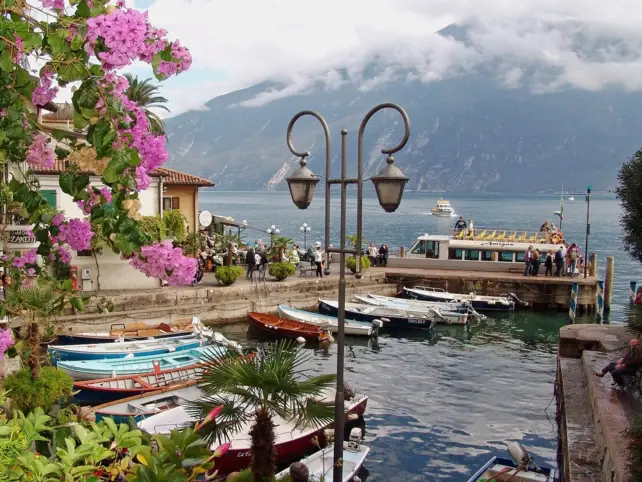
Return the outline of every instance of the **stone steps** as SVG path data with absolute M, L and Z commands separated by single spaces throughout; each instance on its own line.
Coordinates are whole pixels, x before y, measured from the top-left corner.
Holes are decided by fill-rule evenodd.
M 627 461 L 628 439 L 625 432 L 630 422 L 626 413 L 630 413 L 628 400 L 633 395 L 628 391 L 620 391 L 612 388 L 612 379 L 609 374 L 602 378 L 596 376 L 595 373 L 599 371 L 610 362 L 618 359 L 618 353 L 610 354 L 593 351 L 583 351 L 582 356 L 582 363 L 585 377 L 587 381 L 588 402 L 590 403 L 596 441 L 599 452 L 599 459 L 604 480 L 615 482 L 629 482 L 629 475 L 627 469 Z
M 558 413 L 562 414 L 559 423 L 563 457 L 561 470 L 566 476 L 565 482 L 604 482 L 609 479 L 603 478 L 601 463 L 603 453 L 598 446 L 594 432 L 594 426 L 590 415 L 591 411 L 591 406 L 585 373 L 582 360 L 567 358 L 558 358 Z

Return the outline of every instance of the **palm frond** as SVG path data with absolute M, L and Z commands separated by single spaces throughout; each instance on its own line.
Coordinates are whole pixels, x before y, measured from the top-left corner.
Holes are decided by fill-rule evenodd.
M 219 444 L 232 440 L 233 435 L 240 431 L 243 425 L 249 422 L 252 414 L 248 413 L 247 407 L 242 402 L 240 398 L 229 396 L 207 396 L 199 400 L 188 403 L 186 409 L 189 414 L 196 419 L 201 420 L 214 408 L 219 406 L 223 406 L 221 413 L 217 416 L 215 420 L 201 428 L 198 433 L 205 440 L 209 443 L 218 442 Z

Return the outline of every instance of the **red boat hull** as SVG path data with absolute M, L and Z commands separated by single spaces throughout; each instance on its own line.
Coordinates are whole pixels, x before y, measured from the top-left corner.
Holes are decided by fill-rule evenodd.
M 332 423 L 313 431 L 308 432 L 299 438 L 275 445 L 276 461 L 277 465 L 300 459 L 308 452 L 313 450 L 312 438 L 318 437 L 320 443 L 324 445 L 325 441 L 324 431 L 332 427 Z M 240 471 L 250 466 L 251 462 L 251 449 L 230 449 L 226 454 L 221 457 L 215 459 L 215 469 L 220 474 L 228 474 L 232 472 Z M 351 414 L 363 415 L 366 409 L 368 400 L 367 398 L 346 413 Z

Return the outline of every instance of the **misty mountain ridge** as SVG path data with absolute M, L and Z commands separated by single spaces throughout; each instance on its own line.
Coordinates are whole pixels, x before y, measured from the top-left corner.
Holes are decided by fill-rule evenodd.
M 356 172 L 356 132 L 365 113 L 381 102 L 394 102 L 407 110 L 411 123 L 411 137 L 406 147 L 396 155 L 397 164 L 410 179 L 408 187 L 415 190 L 456 191 L 523 191 L 558 190 L 562 184 L 569 189 L 583 190 L 590 183 L 596 191 L 610 189 L 616 185 L 616 173 L 623 160 L 640 147 L 637 134 L 642 127 L 642 114 L 631 108 L 642 100 L 642 93 L 614 87 L 593 90 L 565 87 L 557 80 L 555 67 L 509 63 L 511 59 L 502 59 L 459 71 L 453 76 L 425 83 L 420 69 L 407 68 L 377 59 L 356 75 L 348 69 L 333 70 L 321 78 L 294 85 L 266 82 L 214 98 L 206 103 L 207 110 L 187 112 L 166 121 L 170 154 L 169 166 L 210 178 L 222 190 L 288 189 L 284 180 L 298 164 L 287 148 L 285 140 L 287 126 L 293 115 L 302 110 L 315 110 L 326 118 L 332 133 L 333 176 L 339 173 L 340 129 L 348 129 L 350 173 Z M 386 164 L 380 148 L 395 145 L 402 136 L 403 122 L 394 110 L 386 110 L 374 116 L 366 128 L 364 162 L 366 176 L 373 175 Z M 316 174 L 324 175 L 324 133 L 317 120 L 308 116 L 298 121 L 292 139 L 297 150 L 310 150 L 309 166 Z M 617 38 L 585 36 L 579 30 L 570 37 L 579 44 L 577 54 L 603 59 L 616 55 L 633 55 Z M 475 30 L 452 25 L 439 33 L 460 45 L 474 45 Z

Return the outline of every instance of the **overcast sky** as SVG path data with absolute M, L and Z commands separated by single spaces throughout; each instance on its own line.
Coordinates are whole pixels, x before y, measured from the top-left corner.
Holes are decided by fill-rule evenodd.
M 537 85 L 540 90 L 574 87 L 595 90 L 611 85 L 642 90 L 642 0 L 326 0 L 319 2 L 302 0 L 135 0 L 135 8 L 148 9 L 152 23 L 167 30 L 191 50 L 194 60 L 192 70 L 162 84 L 173 114 L 199 107 L 213 97 L 266 80 L 282 81 L 287 86 L 283 91 L 262 96 L 249 105 L 256 105 L 303 90 L 314 80 L 323 79 L 330 89 L 340 84 L 334 69 L 349 68 L 353 81 L 365 90 L 396 78 L 415 78 L 427 83 L 473 69 L 489 60 L 499 61 L 498 78 L 509 87 L 519 86 L 524 80 L 524 69 L 545 66 L 556 74 Z M 471 44 L 465 45 L 436 35 L 436 31 L 454 22 L 471 25 Z M 378 79 L 359 79 L 360 70 L 376 56 L 391 67 Z M 134 72 L 142 76 L 152 76 L 149 67 L 135 67 Z M 597 48 L 593 42 L 599 38 L 611 39 Z

